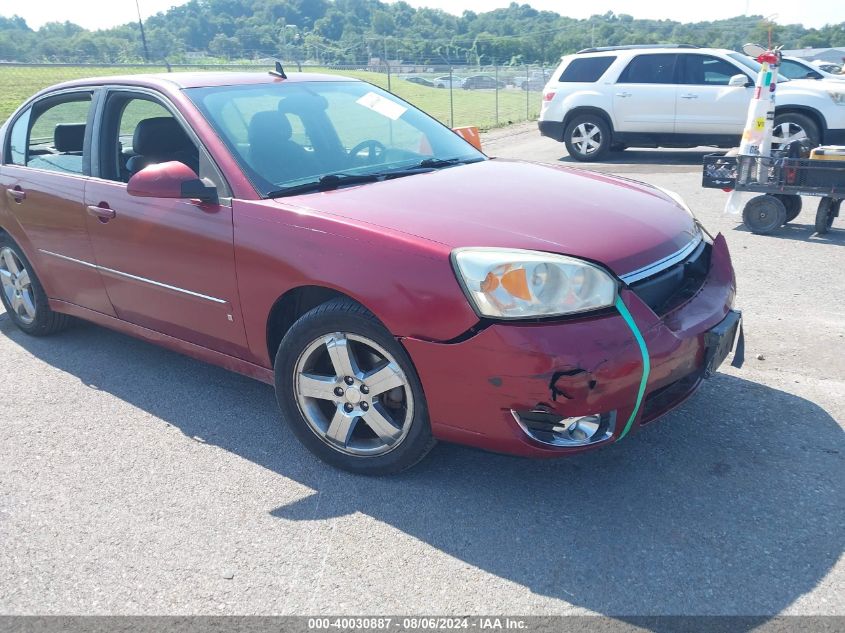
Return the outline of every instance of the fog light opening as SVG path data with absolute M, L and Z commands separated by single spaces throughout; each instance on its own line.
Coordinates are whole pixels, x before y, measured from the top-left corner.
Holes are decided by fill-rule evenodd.
M 612 437 L 616 418 L 615 411 L 611 412 L 564 418 L 543 410 L 538 409 L 526 412 L 511 411 L 514 418 L 525 433 L 533 439 L 544 444 L 560 447 L 575 447 L 589 445 L 608 440 Z

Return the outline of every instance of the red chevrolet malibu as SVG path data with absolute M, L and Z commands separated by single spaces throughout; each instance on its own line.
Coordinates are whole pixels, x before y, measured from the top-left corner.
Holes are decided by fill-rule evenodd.
M 28 335 L 51 335 L 76 317 L 118 330 L 275 385 L 284 420 L 308 449 L 335 466 L 362 473 L 393 473 L 418 463 L 439 439 L 525 456 L 561 456 L 613 443 L 682 402 L 727 357 L 741 333 L 740 314 L 732 309 L 736 284 L 724 237 L 709 237 L 676 194 L 629 180 L 561 167 L 489 158 L 423 112 L 368 83 L 334 76 L 208 73 L 101 78 L 63 83 L 37 94 L 14 113 L 2 129 L 0 224 L 0 295 L 11 320 Z

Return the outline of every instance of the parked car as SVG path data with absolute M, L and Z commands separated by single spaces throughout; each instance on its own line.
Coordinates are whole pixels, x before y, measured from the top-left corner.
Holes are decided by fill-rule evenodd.
M 409 82 L 428 87 L 434 87 L 434 83 L 426 78 L 419 76 L 409 76 L 404 78 L 404 80 Z
M 487 158 L 469 143 L 411 105 L 370 84 L 329 74 L 174 73 L 74 80 L 42 91 L 21 106 L 1 129 L 0 297 L 12 323 L 34 337 L 58 332 L 77 316 L 274 385 L 285 423 L 306 447 L 334 466 L 364 473 L 391 473 L 418 463 L 439 439 L 525 456 L 561 456 L 614 443 L 684 401 L 728 354 L 739 326 L 739 314 L 732 310 L 736 284 L 724 237 L 709 238 L 678 195 L 645 184 L 558 166 Z
M 455 90 L 462 87 L 464 80 L 463 78 L 456 75 L 444 75 L 434 79 L 433 83 L 435 87 L 443 89 L 449 88 L 450 82 Z
M 504 82 L 496 80 L 494 76 L 480 74 L 467 77 L 462 84 L 463 89 L 501 89 L 505 87 Z
M 541 90 L 548 81 L 551 76 L 551 70 L 544 70 L 542 71 L 533 71 L 527 76 L 519 76 L 514 78 L 513 85 L 522 90 Z
M 609 151 L 630 146 L 655 147 L 692 147 L 700 145 L 731 147 L 738 145 L 760 65 L 755 60 L 735 51 L 689 47 L 620 46 L 590 49 L 565 57 L 544 90 L 539 123 L 540 134 L 565 142 L 569 153 L 576 161 L 600 160 Z M 845 88 L 840 81 L 816 80 L 790 80 L 782 76 L 778 84 L 774 128 L 774 147 L 805 138 L 812 144 L 845 144 Z
M 827 71 L 809 61 L 795 57 L 784 57 L 779 68 L 779 76 L 784 76 L 790 79 L 830 79 L 840 81 L 845 81 L 845 75 L 836 74 Z

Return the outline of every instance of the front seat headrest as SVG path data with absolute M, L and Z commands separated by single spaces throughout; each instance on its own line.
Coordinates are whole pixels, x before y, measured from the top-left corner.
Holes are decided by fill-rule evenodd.
M 133 137 L 133 150 L 137 155 L 152 156 L 162 156 L 189 149 L 194 145 L 176 119 L 172 117 L 156 117 L 139 121 L 135 129 Z

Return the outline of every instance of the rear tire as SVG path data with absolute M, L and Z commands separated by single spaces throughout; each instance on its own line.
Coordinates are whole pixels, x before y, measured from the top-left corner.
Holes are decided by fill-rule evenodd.
M 787 212 L 784 203 L 778 198 L 772 195 L 761 195 L 753 198 L 746 203 L 743 212 L 743 220 L 745 224 L 753 233 L 763 235 L 768 234 L 780 227 L 786 222 Z
M 591 162 L 601 160 L 609 152 L 612 142 L 612 133 L 610 127 L 602 117 L 596 115 L 589 114 L 576 116 L 567 124 L 564 134 L 564 140 L 568 153 L 572 158 L 581 162 Z
M 0 232 L 0 299 L 11 320 L 21 331 L 32 336 L 47 336 L 63 330 L 70 324 L 71 317 L 50 310 L 48 299 L 41 283 L 37 276 L 33 267 L 20 248 L 8 234 Z
M 275 360 L 275 380 L 277 400 L 286 423 L 303 445 L 319 458 L 332 466 L 358 474 L 381 475 L 396 473 L 412 467 L 425 457 L 437 442 L 431 432 L 424 392 L 409 355 L 384 326 L 367 310 L 350 299 L 342 298 L 332 300 L 313 309 L 297 320 L 282 340 Z

